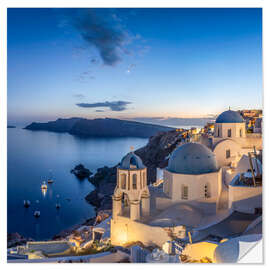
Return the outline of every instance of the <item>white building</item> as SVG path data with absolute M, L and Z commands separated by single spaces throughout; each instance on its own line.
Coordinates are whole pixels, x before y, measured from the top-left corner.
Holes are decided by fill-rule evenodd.
M 122 245 L 128 242 L 135 242 L 139 241 L 146 245 L 156 244 L 160 247 L 166 242 L 175 239 L 180 239 L 188 242 L 188 231 L 192 237 L 197 228 L 206 228 L 218 223 L 225 219 L 236 209 L 238 197 L 244 198 L 250 209 L 260 208 L 261 202 L 261 190 L 257 188 L 250 191 L 250 187 L 244 186 L 229 185 L 232 179 L 239 173 L 246 173 L 250 168 L 249 157 L 242 158 L 244 154 L 253 151 L 253 146 L 260 150 L 262 146 L 261 137 L 249 138 L 246 132 L 244 120 L 239 113 L 230 110 L 221 114 L 217 119 L 215 125 L 214 135 L 209 138 L 212 145 L 208 146 L 198 143 L 189 143 L 183 144 L 176 148 L 170 156 L 167 168 L 163 172 L 163 181 L 155 185 L 147 186 L 147 169 L 137 155 L 132 152 L 127 154 L 122 160 L 117 171 L 117 184 L 113 197 L 113 213 L 111 223 L 111 242 L 115 245 Z M 253 168 L 257 162 L 253 157 L 252 162 Z M 261 164 L 255 171 L 261 173 Z M 258 196 L 255 208 L 254 201 L 254 196 Z

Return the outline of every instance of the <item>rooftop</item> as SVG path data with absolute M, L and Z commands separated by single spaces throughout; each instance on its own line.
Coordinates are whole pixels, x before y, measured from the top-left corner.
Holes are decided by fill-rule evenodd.
M 216 172 L 218 168 L 217 162 L 214 153 L 210 149 L 203 145 L 198 143 L 185 143 L 174 150 L 170 157 L 168 165 L 167 170 L 173 173 L 188 174 L 203 174 L 207 173 Z
M 243 117 L 241 116 L 239 112 L 230 110 L 226 110 L 228 111 L 225 111 L 218 116 L 216 120 L 216 123 L 243 123 L 244 121 Z

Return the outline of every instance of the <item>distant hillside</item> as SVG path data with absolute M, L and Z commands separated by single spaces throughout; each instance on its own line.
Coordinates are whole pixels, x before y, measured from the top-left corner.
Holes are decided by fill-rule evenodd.
M 25 127 L 25 129 L 32 130 L 40 130 L 58 132 L 66 132 L 74 135 L 86 137 L 142 137 L 147 138 L 152 136 L 159 132 L 165 132 L 170 131 L 175 129 L 172 128 L 158 125 L 142 123 L 139 122 L 123 120 L 107 118 L 103 118 L 90 120 L 81 118 L 71 118 L 67 119 L 58 119 L 55 121 L 51 121 L 47 123 L 38 123 L 34 122 L 31 124 Z

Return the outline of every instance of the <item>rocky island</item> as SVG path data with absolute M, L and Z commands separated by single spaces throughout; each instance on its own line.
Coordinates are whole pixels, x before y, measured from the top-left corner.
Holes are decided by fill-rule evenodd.
M 76 166 L 75 167 L 75 168 L 70 171 L 73 174 L 78 178 L 81 179 L 89 178 L 89 176 L 93 174 L 90 170 L 86 168 L 81 164 L 80 164 Z
M 24 128 L 26 129 L 35 131 L 39 130 L 57 132 L 66 132 L 73 135 L 84 137 L 139 137 L 146 138 L 150 137 L 154 135 L 158 132 L 165 132 L 170 131 L 175 129 L 169 127 L 132 121 L 116 119 L 109 118 L 89 119 L 80 118 L 76 118 L 62 119 L 60 118 L 55 121 L 51 121 L 46 123 L 38 123 L 34 122 Z

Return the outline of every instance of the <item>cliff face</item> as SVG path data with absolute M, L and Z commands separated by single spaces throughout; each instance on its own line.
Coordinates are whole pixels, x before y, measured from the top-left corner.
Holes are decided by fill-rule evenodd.
M 44 130 L 56 132 L 67 132 L 74 135 L 88 137 L 143 137 L 147 138 L 161 131 L 168 131 L 173 130 L 173 128 L 162 126 L 143 123 L 132 121 L 123 120 L 106 118 L 104 119 L 95 119 L 91 120 L 80 118 L 71 118 L 69 119 L 60 119 L 46 123 L 33 123 L 24 128 L 26 129 L 33 130 Z
M 174 131 L 167 132 L 161 132 L 150 138 L 147 145 L 135 151 L 135 152 L 142 160 L 145 166 L 147 166 L 147 179 L 148 183 L 155 182 L 156 178 L 156 168 L 165 168 L 168 163 L 168 156 L 175 148 L 177 144 L 181 139 L 181 133 Z M 110 168 L 108 167 L 99 168 L 94 176 L 90 178 L 90 182 L 96 186 L 96 190 L 87 195 L 85 199 L 91 204 L 95 205 L 98 210 L 110 210 L 112 207 L 112 201 L 111 197 L 115 189 L 116 183 L 117 164 L 116 166 Z
M 156 178 L 156 168 L 165 168 L 168 164 L 168 155 L 176 148 L 177 144 L 181 139 L 181 134 L 174 130 L 167 132 L 161 132 L 154 136 L 150 137 L 149 141 L 147 145 L 135 151 L 135 155 L 136 154 L 141 158 L 144 164 L 147 168 L 148 174 L 148 183 L 155 182 Z

